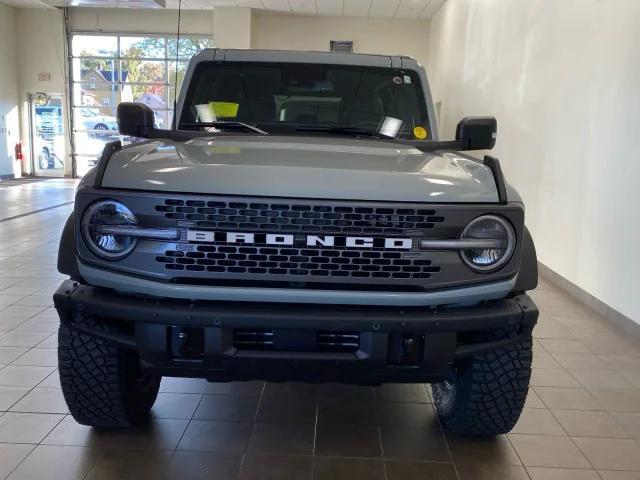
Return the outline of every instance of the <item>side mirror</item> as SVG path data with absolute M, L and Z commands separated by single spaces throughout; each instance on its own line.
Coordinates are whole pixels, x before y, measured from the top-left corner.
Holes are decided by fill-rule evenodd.
M 144 138 L 149 138 L 150 134 L 155 130 L 154 113 L 152 109 L 146 105 L 141 103 L 123 102 L 118 105 L 117 110 L 117 121 L 119 133 L 122 135 Z
M 480 150 L 491 149 L 495 146 L 497 131 L 497 122 L 495 117 L 465 117 L 458 123 L 456 131 L 456 140 L 464 142 L 464 150 Z

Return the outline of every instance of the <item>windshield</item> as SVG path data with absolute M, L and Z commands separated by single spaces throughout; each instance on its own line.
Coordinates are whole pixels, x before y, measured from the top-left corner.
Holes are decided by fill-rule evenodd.
M 370 131 L 393 137 L 431 139 L 425 99 L 419 76 L 416 71 L 376 67 L 287 63 L 208 62 L 198 65 L 188 90 L 179 128 L 194 128 L 193 124 L 225 121 L 251 124 L 271 133 L 286 131 L 323 131 L 332 134 L 348 132 Z

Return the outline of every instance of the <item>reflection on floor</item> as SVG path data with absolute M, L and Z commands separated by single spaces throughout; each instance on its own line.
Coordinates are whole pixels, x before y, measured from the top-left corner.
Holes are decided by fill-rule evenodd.
M 4 180 L 0 180 L 0 188 L 5 188 L 19 186 L 46 180 L 45 178 L 39 177 L 23 177 L 25 178 L 8 179 Z
M 78 180 L 64 179 L 28 179 L 7 180 L 0 181 L 0 221 L 28 213 L 33 211 L 40 210 L 65 203 L 72 202 Z
M 513 433 L 490 440 L 457 437 L 443 433 L 436 419 L 427 385 L 387 385 L 375 388 L 329 385 L 243 383 L 237 384 L 210 384 L 199 380 L 165 379 L 150 424 L 133 430 L 100 432 L 77 424 L 67 414 L 56 371 L 56 342 L 57 316 L 51 305 L 51 294 L 62 278 L 55 270 L 58 237 L 72 206 L 66 206 L 0 223 L 0 479 L 236 479 L 364 479 L 368 480 L 457 479 L 569 479 L 640 480 L 640 345 L 601 318 L 544 282 L 533 294 L 542 312 L 536 331 L 534 370 L 526 410 Z M 16 187 L 16 192 L 0 191 L 0 200 L 10 199 L 17 209 L 35 209 L 72 198 L 73 185 L 60 180 Z

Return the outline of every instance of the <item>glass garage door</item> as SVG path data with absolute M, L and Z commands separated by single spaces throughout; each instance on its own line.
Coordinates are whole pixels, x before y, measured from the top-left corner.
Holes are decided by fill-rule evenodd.
M 163 35 L 118 35 L 75 33 L 71 38 L 72 72 L 73 137 L 74 143 L 73 159 L 77 176 L 83 176 L 96 162 L 101 153 L 105 143 L 119 138 L 116 121 L 116 107 L 121 101 L 145 103 L 155 111 L 158 128 L 169 128 L 172 122 L 174 98 L 174 83 L 177 77 L 179 90 L 189 60 L 196 53 L 213 45 L 211 38 L 199 36 L 181 36 L 178 53 L 176 36 Z

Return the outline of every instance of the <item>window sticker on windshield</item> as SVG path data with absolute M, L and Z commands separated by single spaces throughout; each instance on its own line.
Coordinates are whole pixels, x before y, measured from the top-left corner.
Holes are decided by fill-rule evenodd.
M 406 84 L 410 84 L 412 83 L 411 78 L 409 75 L 404 75 L 404 83 Z
M 219 146 L 215 146 L 210 149 L 211 153 L 216 154 L 238 154 L 242 151 L 239 147 Z
M 422 140 L 426 138 L 427 138 L 428 134 L 427 130 L 424 127 L 420 126 L 416 126 L 413 130 L 414 137 L 417 139 Z
M 209 108 L 216 118 L 224 117 L 222 118 L 233 118 L 237 117 L 239 105 L 238 103 L 226 102 L 219 102 L 215 101 L 209 103 Z
M 393 76 L 393 82 L 398 85 L 399 85 L 403 83 L 403 78 L 399 76 L 395 76 L 394 78 Z

